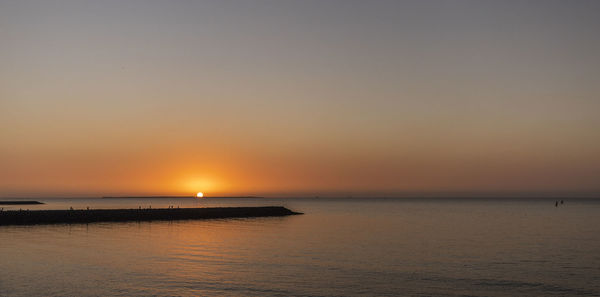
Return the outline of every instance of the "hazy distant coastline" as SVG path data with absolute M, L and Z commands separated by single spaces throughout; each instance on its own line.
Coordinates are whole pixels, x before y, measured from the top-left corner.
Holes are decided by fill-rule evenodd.
M 43 202 L 35 201 L 0 201 L 0 205 L 29 205 L 44 204 Z
M 193 198 L 195 199 L 199 197 L 193 196 L 103 196 L 102 199 L 122 199 L 129 198 L 146 199 L 150 198 L 151 199 L 163 199 L 184 198 Z M 265 197 L 255 196 L 206 196 L 200 199 L 213 198 L 263 198 Z

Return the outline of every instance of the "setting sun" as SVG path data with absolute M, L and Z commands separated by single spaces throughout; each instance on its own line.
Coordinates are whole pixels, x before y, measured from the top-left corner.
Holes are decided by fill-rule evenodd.
M 203 193 L 202 192 L 198 192 L 196 195 L 197 198 L 202 198 L 203 197 Z

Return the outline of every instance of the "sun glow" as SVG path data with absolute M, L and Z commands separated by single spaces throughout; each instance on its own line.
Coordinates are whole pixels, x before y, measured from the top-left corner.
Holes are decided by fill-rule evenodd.
M 202 198 L 204 196 L 202 192 L 198 192 L 196 195 L 197 198 Z

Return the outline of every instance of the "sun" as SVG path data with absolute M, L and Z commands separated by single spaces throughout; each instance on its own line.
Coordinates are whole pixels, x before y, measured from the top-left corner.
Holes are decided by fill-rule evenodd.
M 204 196 L 202 192 L 198 192 L 196 195 L 197 198 L 202 198 Z

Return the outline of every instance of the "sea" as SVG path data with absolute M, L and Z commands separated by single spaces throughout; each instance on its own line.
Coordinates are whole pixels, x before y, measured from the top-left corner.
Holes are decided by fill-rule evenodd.
M 98 198 L 36 199 L 46 204 L 4 206 L 4 211 L 19 209 L 73 209 L 131 208 L 251 206 L 282 206 L 305 214 L 282 217 L 230 219 L 14 226 L 0 226 L 0 296 L 600 296 L 600 200 L 567 198 L 556 206 L 557 199 L 527 198 L 237 198 L 102 199 Z

